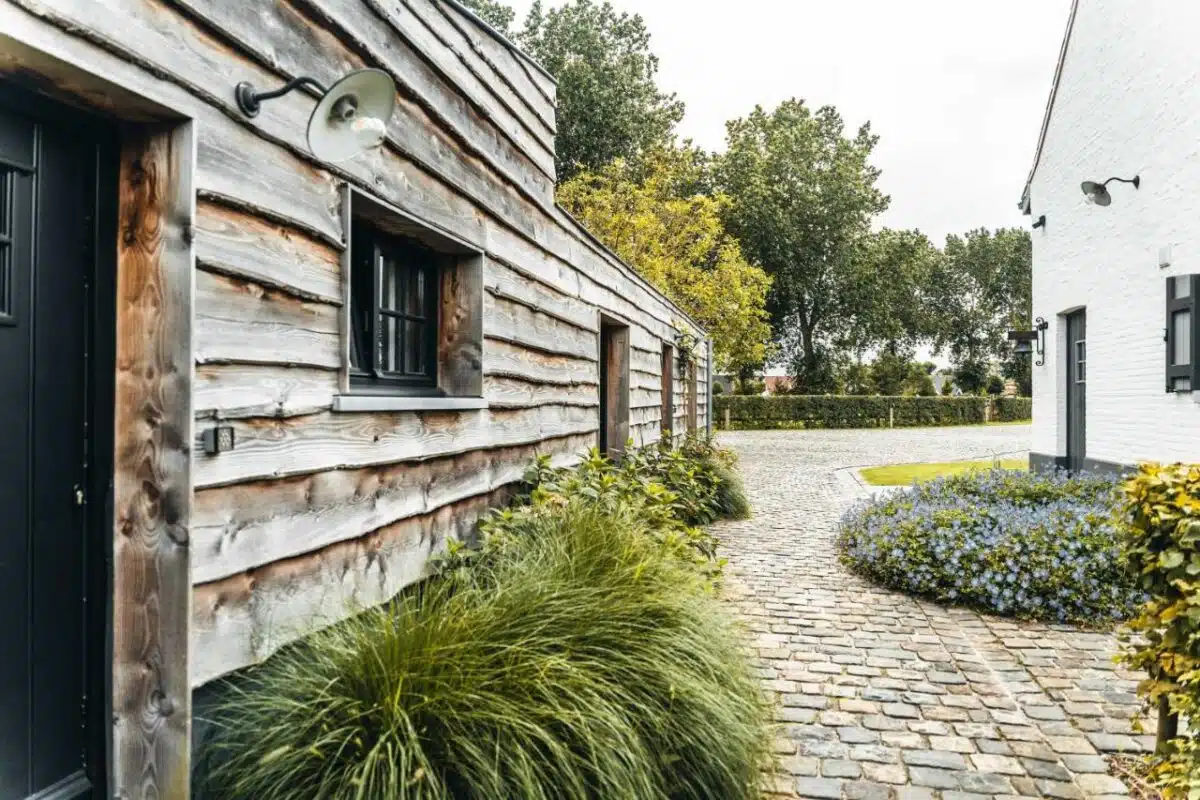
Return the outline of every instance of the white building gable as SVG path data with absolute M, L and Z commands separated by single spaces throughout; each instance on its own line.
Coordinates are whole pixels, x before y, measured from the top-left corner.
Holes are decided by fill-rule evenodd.
M 1133 464 L 1140 460 L 1200 461 L 1200 392 L 1167 392 L 1167 277 L 1200 274 L 1200 3 L 1193 0 L 1076 0 L 1034 167 L 1021 202 L 1035 222 L 1044 214 L 1046 225 L 1033 232 L 1033 315 L 1047 319 L 1045 366 L 1034 366 L 1034 453 L 1062 461 L 1068 456 L 1069 421 L 1067 408 L 1073 392 L 1082 391 L 1087 464 Z M 1082 309 L 1086 314 L 1085 367 L 1068 378 L 1067 314 Z M 1107 208 L 1086 203 L 1080 182 L 1140 176 L 1140 190 L 1117 181 L 1108 185 L 1113 200 Z

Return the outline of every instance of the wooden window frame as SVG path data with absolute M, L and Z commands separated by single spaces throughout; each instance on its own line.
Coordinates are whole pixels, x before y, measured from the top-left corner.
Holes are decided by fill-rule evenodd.
M 446 258 L 415 241 L 386 232 L 366 220 L 354 219 L 353 224 L 350 285 L 350 329 L 351 343 L 350 384 L 353 391 L 376 394 L 439 397 L 445 394 L 439 387 L 438 344 L 440 333 L 440 286 Z M 419 313 L 400 309 L 385 308 L 381 303 L 384 268 L 388 259 L 399 269 L 402 284 L 408 285 L 410 276 L 420 276 L 424 286 L 424 301 Z M 382 355 L 379 328 L 385 316 L 396 319 L 401 328 L 400 341 L 396 343 L 403 366 L 400 372 L 382 370 Z M 419 348 L 424 362 L 423 369 L 408 371 L 403 363 L 408 357 L 406 322 L 424 327 L 424 338 Z M 365 294 L 370 294 L 370 311 L 364 314 Z M 362 273 L 363 269 L 370 270 L 370 285 L 365 282 Z
M 1200 382 L 1200 327 L 1197 323 L 1197 295 L 1200 291 L 1200 275 L 1193 274 L 1169 277 L 1166 282 L 1166 329 L 1164 340 L 1166 344 L 1165 361 L 1166 373 L 1165 388 L 1167 393 L 1189 393 L 1195 390 Z M 1181 365 L 1174 364 L 1175 337 L 1174 322 L 1175 315 L 1182 312 L 1190 312 L 1190 363 Z M 1189 281 L 1189 295 L 1184 298 L 1175 298 L 1177 281 Z M 1177 381 L 1188 381 L 1187 388 L 1176 388 Z

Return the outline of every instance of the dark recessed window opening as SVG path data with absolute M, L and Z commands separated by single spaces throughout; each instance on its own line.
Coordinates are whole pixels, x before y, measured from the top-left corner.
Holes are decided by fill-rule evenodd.
M 11 272 L 11 263 L 12 229 L 11 214 L 12 170 L 0 167 L 0 317 L 7 317 L 12 315 L 11 290 L 12 279 Z
M 1200 348 L 1200 333 L 1196 325 L 1196 298 L 1200 290 L 1200 276 L 1192 275 L 1167 278 L 1166 337 L 1166 391 L 1171 392 L 1191 392 L 1200 379 L 1196 356 Z
M 663 344 L 661 356 L 661 428 L 662 436 L 668 439 L 673 437 L 675 409 L 674 400 L 674 348 L 668 344 Z
M 437 353 L 440 256 L 413 240 L 383 232 L 365 222 L 355 221 L 352 232 L 351 283 L 351 386 L 389 393 L 438 395 Z

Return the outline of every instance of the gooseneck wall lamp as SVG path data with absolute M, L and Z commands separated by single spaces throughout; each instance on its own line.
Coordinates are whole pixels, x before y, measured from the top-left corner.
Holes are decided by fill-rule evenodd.
M 320 98 L 310 117 L 307 129 L 307 139 L 311 153 L 323 161 L 336 163 L 347 160 L 382 143 L 386 135 L 387 124 L 394 110 L 396 98 L 395 84 L 387 73 L 376 69 L 363 69 L 350 72 L 328 88 L 314 78 L 303 76 L 292 79 L 277 89 L 259 92 L 248 82 L 239 83 L 235 90 L 236 101 L 241 112 L 251 118 L 259 114 L 263 102 L 283 96 L 298 88 L 306 86 L 318 91 Z
M 1109 184 L 1115 182 L 1132 184 L 1135 189 L 1140 188 L 1140 175 L 1129 179 L 1114 177 L 1110 178 L 1102 183 L 1087 180 L 1080 185 L 1087 202 L 1099 206 L 1109 206 L 1112 201 L 1112 197 L 1107 188 Z
M 1047 321 L 1040 317 L 1036 321 L 1034 330 L 1012 330 L 1007 333 L 1008 340 L 1016 343 L 1013 351 L 1015 355 L 1032 355 L 1036 352 L 1038 359 L 1035 363 L 1036 366 L 1043 366 L 1045 362 L 1045 333 L 1049 326 Z

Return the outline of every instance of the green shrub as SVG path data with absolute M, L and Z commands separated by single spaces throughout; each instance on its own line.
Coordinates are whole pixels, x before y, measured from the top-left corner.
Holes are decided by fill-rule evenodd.
M 1027 397 L 996 397 L 993 402 L 994 412 L 992 417 L 993 421 L 1004 422 L 1014 422 L 1030 420 L 1032 416 L 1032 399 Z
M 955 397 L 917 396 L 913 397 L 829 395 L 825 396 L 781 396 L 759 397 L 724 396 L 714 398 L 715 420 L 723 426 L 727 409 L 731 428 L 737 430 L 832 428 L 909 427 L 971 425 L 989 421 L 1020 421 L 1030 419 L 1032 407 L 1029 398 L 992 398 L 980 396 L 961 396 Z
M 888 587 L 921 596 L 1020 617 L 1093 623 L 1128 618 L 1143 598 L 1120 556 L 1122 528 L 1115 512 L 1118 501 L 1116 479 L 1094 476 L 1070 477 L 1063 473 L 1031 473 L 997 470 L 936 479 L 907 491 L 873 499 L 849 511 L 842 520 L 838 545 L 846 564 Z
M 712 543 L 677 514 L 690 506 L 650 475 L 652 467 L 681 482 L 680 463 L 666 454 L 632 455 L 616 468 L 594 453 L 576 470 L 551 470 L 543 463 L 531 469 L 532 486 L 523 504 L 497 513 L 482 524 L 479 550 L 454 546 L 439 575 L 384 606 L 309 637 L 279 653 L 228 689 L 214 716 L 217 733 L 205 756 L 209 768 L 198 797 L 267 799 L 304 798 L 399 800 L 583 799 L 625 797 L 695 800 L 756 797 L 759 772 L 767 763 L 767 714 L 760 686 L 743 649 L 743 637 L 711 590 Z M 727 462 L 705 441 L 685 444 L 684 461 L 707 451 L 722 469 Z
M 1126 666 L 1145 671 L 1151 676 L 1139 689 L 1151 709 L 1165 703 L 1172 713 L 1193 720 L 1200 718 L 1200 465 L 1145 465 L 1124 483 L 1128 520 L 1125 556 L 1149 599 L 1128 627 L 1136 636 L 1127 641 L 1122 657 Z M 1163 796 L 1169 800 L 1194 796 L 1200 787 L 1200 742 L 1186 736 L 1165 744 L 1150 774 L 1163 786 Z

